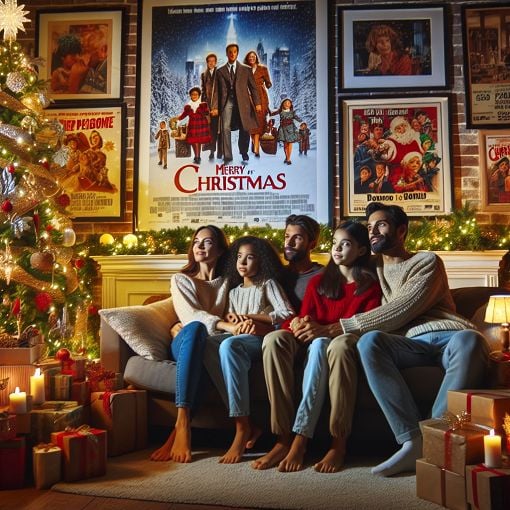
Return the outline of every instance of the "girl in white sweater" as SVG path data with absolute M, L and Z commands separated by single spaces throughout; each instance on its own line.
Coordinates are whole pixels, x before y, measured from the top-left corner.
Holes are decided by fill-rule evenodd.
M 293 309 L 278 282 L 283 272 L 283 267 L 277 252 L 268 241 L 251 236 L 246 236 L 235 241 L 230 250 L 230 257 L 226 272 L 230 289 L 227 322 L 218 323 L 218 327 L 235 335 L 223 340 L 219 348 L 220 361 L 228 395 L 229 415 L 236 420 L 236 433 L 231 447 L 219 461 L 223 463 L 236 463 L 240 461 L 246 448 L 252 447 L 256 438 L 260 433 L 250 421 L 249 396 L 249 370 L 253 360 L 261 360 L 263 335 L 278 326 L 285 320 L 294 314 Z
M 175 310 L 180 322 L 172 328 L 173 340 L 171 344 L 171 359 L 177 362 L 175 400 L 177 411 L 176 425 L 165 443 L 151 455 L 151 460 L 160 461 L 173 461 L 186 463 L 191 461 L 191 412 L 195 402 L 201 373 L 203 369 L 203 361 L 205 345 L 208 335 L 215 333 L 225 313 L 228 294 L 228 287 L 223 275 L 228 247 L 228 243 L 222 230 L 212 225 L 208 225 L 199 228 L 194 234 L 188 253 L 188 263 L 181 271 L 173 276 L 171 282 L 171 291 Z

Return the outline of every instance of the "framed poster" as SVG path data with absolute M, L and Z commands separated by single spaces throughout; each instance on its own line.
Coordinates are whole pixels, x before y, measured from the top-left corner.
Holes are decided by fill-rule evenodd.
M 485 211 L 510 211 L 510 131 L 480 130 L 479 135 L 480 159 L 481 205 L 481 209 Z
M 346 91 L 363 90 L 370 91 L 388 89 L 433 89 L 448 88 L 448 72 L 446 51 L 445 6 L 424 5 L 419 7 L 397 6 L 399 5 L 353 8 L 337 6 L 338 28 L 340 32 L 337 36 L 342 49 L 339 54 L 340 88 Z
M 50 121 L 58 121 L 64 128 L 65 133 L 63 146 L 66 162 L 57 175 L 59 183 L 70 197 L 71 202 L 68 209 L 75 217 L 75 221 L 110 221 L 121 220 L 124 209 L 125 159 L 124 149 L 126 112 L 125 105 L 105 106 L 101 105 L 69 108 L 61 107 L 45 110 L 45 117 Z
M 139 81 L 136 154 L 137 178 L 136 228 L 145 230 L 194 225 L 209 222 L 234 225 L 264 225 L 282 227 L 288 214 L 309 214 L 321 222 L 329 222 L 330 212 L 328 134 L 328 81 L 317 76 L 327 77 L 327 2 L 323 0 L 234 2 L 222 1 L 212 5 L 199 0 L 144 0 L 141 6 Z M 229 57 L 236 63 L 233 81 L 236 89 L 235 104 L 229 93 Z M 234 44 L 235 58 L 226 52 L 229 44 Z M 255 76 L 255 90 L 250 81 Z M 255 67 L 261 76 L 252 73 Z
M 502 128 L 510 126 L 510 5 L 496 4 L 462 5 L 465 86 L 466 90 L 466 126 L 471 129 L 484 128 Z
M 449 128 L 449 97 L 416 97 L 406 96 L 398 98 L 372 97 L 342 100 L 343 145 L 344 149 L 341 180 L 343 187 L 344 215 L 349 216 L 362 216 L 368 203 L 375 201 L 399 205 L 411 216 L 443 215 L 451 212 L 452 204 Z
M 123 56 L 122 48 L 123 42 L 123 9 L 111 10 L 96 8 L 90 10 L 70 11 L 55 10 L 49 11 L 37 11 L 37 53 L 46 63 L 39 67 L 39 78 L 49 81 L 48 96 L 57 101 L 64 101 L 112 99 L 121 99 L 122 94 Z

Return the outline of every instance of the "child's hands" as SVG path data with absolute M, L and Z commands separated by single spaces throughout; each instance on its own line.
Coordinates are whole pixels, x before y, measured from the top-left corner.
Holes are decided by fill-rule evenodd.
M 226 317 L 226 321 L 231 323 L 234 324 L 238 324 L 249 319 L 246 315 L 240 315 L 233 312 L 229 312 Z
M 294 317 L 291 321 L 289 326 L 292 332 L 294 333 L 298 330 L 301 325 L 303 321 L 304 320 L 300 317 Z
M 243 321 L 238 324 L 235 330 L 235 335 L 244 334 L 255 334 L 255 324 L 253 320 L 252 319 L 248 319 Z

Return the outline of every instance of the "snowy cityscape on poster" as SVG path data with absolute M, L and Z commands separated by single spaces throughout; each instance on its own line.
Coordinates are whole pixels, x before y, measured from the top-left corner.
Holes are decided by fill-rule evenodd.
M 328 150 L 317 151 L 317 147 L 328 147 L 327 80 L 316 80 L 317 75 L 327 76 L 327 41 L 326 2 L 322 0 L 283 2 L 218 3 L 213 6 L 195 1 L 185 0 L 178 3 L 160 0 L 148 0 L 143 3 L 139 123 L 137 227 L 142 230 L 194 225 L 200 223 L 238 224 L 283 226 L 286 216 L 292 213 L 308 214 L 323 222 L 329 221 L 329 191 Z M 190 95 L 190 90 L 197 86 L 201 91 L 207 70 L 206 56 L 213 54 L 217 56 L 215 73 L 219 77 L 227 65 L 226 46 L 233 42 L 239 46 L 237 64 L 246 64 L 257 81 L 256 68 L 268 70 L 263 87 L 269 100 L 265 107 L 262 93 L 259 101 L 267 113 L 259 123 L 258 141 L 251 128 L 248 150 L 244 154 L 239 143 L 241 131 L 231 129 L 232 160 L 224 153 L 227 134 L 217 133 L 215 125 L 222 123 L 223 108 L 220 99 L 216 118 L 214 101 Z M 294 114 L 290 127 L 297 136 L 284 147 L 284 136 L 278 129 L 290 122 L 281 107 L 285 99 L 290 99 Z M 238 91 L 239 110 L 257 108 L 251 88 L 242 104 Z M 210 141 L 197 136 L 195 121 L 214 138 Z M 249 53 L 256 53 L 258 64 L 248 63 Z M 208 95 L 219 94 L 222 85 L 216 85 Z M 204 120 L 196 120 L 200 113 L 208 121 L 208 131 Z

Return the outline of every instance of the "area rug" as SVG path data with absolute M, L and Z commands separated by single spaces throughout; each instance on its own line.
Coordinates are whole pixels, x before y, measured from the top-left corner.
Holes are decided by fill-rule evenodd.
M 411 510 L 438 510 L 440 506 L 415 498 L 415 476 L 402 476 L 387 478 L 373 476 L 370 472 L 371 461 L 350 461 L 344 470 L 336 474 L 319 474 L 310 467 L 298 473 L 279 473 L 276 469 L 257 471 L 250 467 L 251 458 L 247 456 L 246 461 L 235 465 L 218 464 L 219 451 L 194 452 L 194 460 L 191 464 L 161 463 L 149 461 L 150 449 L 109 459 L 106 476 L 74 483 L 59 483 L 52 487 L 56 491 L 94 496 L 133 499 L 175 503 L 202 504 L 253 508 L 307 510 L 313 509 L 334 510 L 400 509 Z

